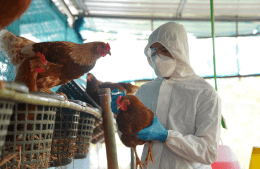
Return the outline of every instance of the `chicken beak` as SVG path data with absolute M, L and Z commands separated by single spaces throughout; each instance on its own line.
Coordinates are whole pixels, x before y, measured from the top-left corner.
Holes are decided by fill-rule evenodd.
M 87 80 L 90 80 L 92 76 L 93 75 L 87 75 Z
M 107 55 L 108 53 L 111 57 L 111 52 L 109 51 L 107 51 Z
M 119 105 L 117 105 L 117 109 L 120 109 L 122 107 Z

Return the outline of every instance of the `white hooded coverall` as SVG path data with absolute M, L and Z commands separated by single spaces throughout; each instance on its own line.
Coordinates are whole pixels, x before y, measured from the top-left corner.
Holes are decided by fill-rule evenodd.
M 211 164 L 217 159 L 220 135 L 221 119 L 221 101 L 217 93 L 212 86 L 194 72 L 189 62 L 189 54 L 187 34 L 183 26 L 173 22 L 168 22 L 155 30 L 149 37 L 148 44 L 145 49 L 145 55 L 148 56 L 150 47 L 153 43 L 158 42 L 162 44 L 171 54 L 177 62 L 177 66 L 169 80 L 159 77 L 152 81 L 145 84 L 140 87 L 136 94 L 140 101 L 148 108 L 153 111 L 164 127 L 168 132 L 168 139 L 163 143 L 156 141 L 152 141 L 152 148 L 154 164 L 150 161 L 147 168 L 144 165 L 144 169 L 207 169 L 211 168 Z M 146 164 L 145 160 L 148 152 L 148 144 L 145 144 L 142 156 L 141 161 Z M 152 66 L 150 59 L 148 57 L 148 63 Z

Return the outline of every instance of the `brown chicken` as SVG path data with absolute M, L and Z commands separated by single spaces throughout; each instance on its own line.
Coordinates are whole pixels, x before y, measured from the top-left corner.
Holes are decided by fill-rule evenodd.
M 134 95 L 139 88 L 138 86 L 133 85 L 130 83 L 116 83 L 106 82 L 102 82 L 96 79 L 96 78 L 93 74 L 89 73 L 87 75 L 87 86 L 86 93 L 90 95 L 90 96 L 96 103 L 100 105 L 100 97 L 98 94 L 98 90 L 101 88 L 110 88 L 111 90 L 111 91 L 115 89 L 119 89 L 119 92 L 124 91 L 125 91 L 126 94 L 130 95 Z
M 137 137 L 137 133 L 139 132 L 143 129 L 151 125 L 154 117 L 154 113 L 149 109 L 142 104 L 142 103 L 136 96 L 132 95 L 128 95 L 121 97 L 120 95 L 117 100 L 117 105 L 119 109 L 118 112 L 116 121 L 117 121 L 119 131 L 123 132 L 122 133 L 121 140 L 124 145 L 128 147 L 132 147 L 134 150 L 136 157 L 136 169 L 138 165 L 143 169 L 142 165 L 144 165 L 139 158 L 136 151 L 136 147 L 137 145 L 141 145 L 147 142 L 147 141 L 143 141 L 141 140 Z M 149 159 L 150 157 L 153 162 L 151 145 L 151 141 L 149 141 L 148 140 L 149 146 L 148 154 L 146 160 L 146 166 L 148 165 Z
M 37 83 L 37 79 L 38 75 L 39 74 L 43 71 L 48 68 L 48 63 L 43 54 L 38 53 L 36 56 L 30 57 L 24 60 L 17 71 L 17 73 L 16 77 L 14 81 L 17 82 L 21 82 L 26 84 L 29 89 L 29 91 L 38 91 Z M 26 104 L 19 104 L 18 109 L 20 111 L 25 111 L 26 109 Z M 25 114 L 17 114 L 18 120 L 23 121 L 25 120 Z M 29 112 L 27 119 L 30 120 L 34 120 L 34 114 L 30 113 Z M 28 105 L 28 111 L 36 109 L 34 105 Z M 27 126 L 27 130 L 31 130 L 33 128 L 33 124 L 28 124 Z M 22 130 L 24 126 L 20 124 L 18 127 L 19 130 Z
M 31 0 L 1 0 L 0 3 L 0 30 L 16 20 L 24 13 L 29 6 L 31 2 Z
M 16 82 L 20 82 L 25 83 L 28 87 L 30 92 L 31 91 L 38 91 L 37 82 L 37 78 L 39 73 L 40 73 L 45 69 L 47 69 L 47 61 L 46 61 L 44 56 L 38 53 L 38 55 L 36 56 L 30 57 L 24 60 L 17 70 L 17 73 L 14 81 Z
M 96 62 L 99 58 L 108 54 L 111 55 L 110 50 L 110 45 L 103 42 L 91 42 L 83 44 L 78 44 L 71 42 L 60 41 L 56 42 L 48 42 L 36 43 L 25 38 L 14 35 L 6 30 L 2 30 L 0 33 L 0 44 L 1 50 L 3 50 L 9 58 L 11 63 L 19 69 L 19 67 L 23 61 L 27 58 L 35 56 L 35 54 L 39 52 L 44 55 L 49 64 L 53 64 L 53 66 L 50 66 L 40 74 L 38 75 L 37 79 L 37 83 L 38 91 L 43 91 L 53 93 L 49 90 L 56 86 L 65 84 L 74 79 L 76 79 L 82 76 L 93 68 Z

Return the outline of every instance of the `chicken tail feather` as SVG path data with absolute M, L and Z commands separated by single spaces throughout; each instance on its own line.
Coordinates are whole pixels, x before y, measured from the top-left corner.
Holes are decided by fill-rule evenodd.
M 20 51 L 24 46 L 35 43 L 35 42 L 29 40 L 25 38 L 17 36 L 8 31 L 3 29 L 4 30 L 0 30 L 0 50 L 4 51 L 7 56 L 12 64 L 16 66 L 19 66 L 22 62 L 25 59 L 31 56 L 24 54 L 23 55 Z

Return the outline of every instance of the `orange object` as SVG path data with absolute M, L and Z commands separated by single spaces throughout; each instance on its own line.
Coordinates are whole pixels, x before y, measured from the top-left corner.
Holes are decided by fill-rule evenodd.
M 0 3 L 0 30 L 5 27 L 7 26 L 19 18 L 26 10 L 29 6 L 31 2 L 31 0 L 1 0 Z

